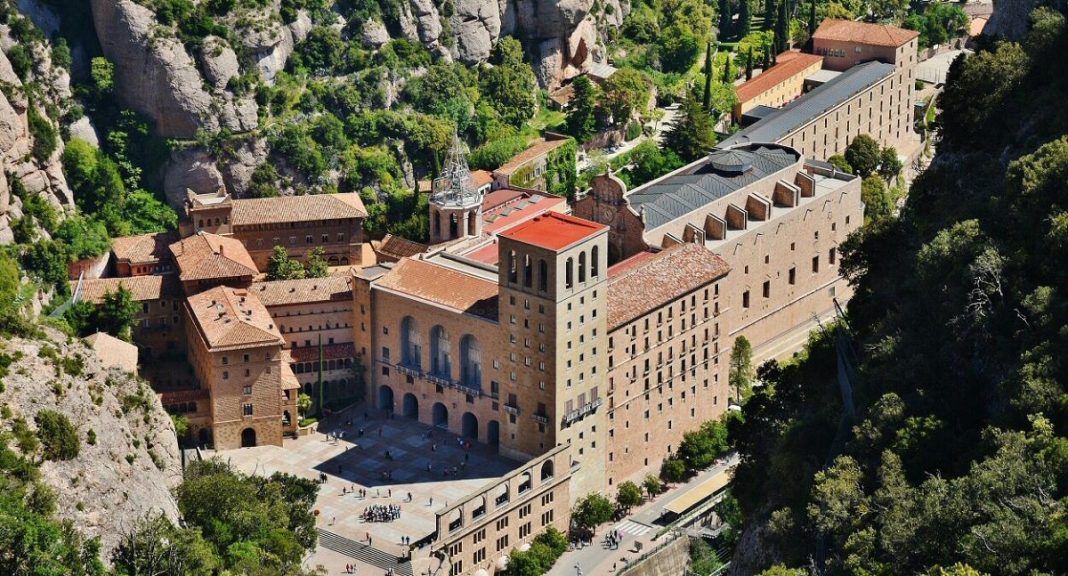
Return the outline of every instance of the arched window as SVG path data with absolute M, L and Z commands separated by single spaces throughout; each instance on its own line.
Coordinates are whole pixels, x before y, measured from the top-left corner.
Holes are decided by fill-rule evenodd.
M 578 274 L 578 281 L 581 283 L 586 281 L 586 253 L 582 251 L 579 255 Z
M 599 247 L 594 246 L 591 251 L 590 274 L 591 278 L 595 278 L 599 276 Z
M 431 373 L 446 378 L 451 378 L 451 359 L 450 344 L 447 332 L 442 326 L 437 325 L 432 328 L 430 333 L 431 345 Z
M 401 363 L 418 369 L 421 365 L 421 341 L 417 324 L 414 318 L 410 316 L 406 316 L 402 319 L 401 326 L 401 342 L 402 356 Z
M 565 288 L 569 289 L 573 287 L 574 279 L 574 273 L 573 269 L 574 265 L 572 258 L 567 258 L 565 265 Z
M 524 270 L 523 285 L 526 287 L 531 287 L 533 282 L 533 266 L 531 257 L 528 255 L 524 255 Z
M 541 467 L 540 476 L 540 480 L 543 481 L 553 478 L 554 473 L 553 466 L 553 462 L 551 459 L 545 461 Z
M 508 263 L 509 269 L 509 274 L 508 278 L 509 282 L 514 283 L 518 281 L 517 272 L 517 267 L 516 254 L 514 250 L 511 250 L 509 253 Z
M 546 261 L 540 258 L 538 266 L 538 280 L 539 290 L 544 292 L 548 290 L 548 269 Z
M 481 389 L 481 356 L 480 347 L 477 339 L 472 335 L 469 334 L 462 337 L 460 345 L 461 357 L 461 381 L 465 386 L 476 389 Z

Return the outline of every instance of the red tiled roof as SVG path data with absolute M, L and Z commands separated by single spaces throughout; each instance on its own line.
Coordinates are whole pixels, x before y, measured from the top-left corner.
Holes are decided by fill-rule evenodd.
M 484 232 L 489 233 L 498 233 L 513 226 L 526 221 L 548 210 L 555 210 L 561 206 L 566 206 L 566 200 L 560 197 L 529 193 L 506 204 L 501 204 L 483 212 Z
M 375 282 L 374 286 L 397 292 L 461 312 L 466 312 L 494 320 L 497 320 L 498 294 L 498 287 L 497 283 L 452 269 L 415 259 L 402 259 L 387 273 Z
M 227 349 L 274 344 L 283 345 L 283 339 L 273 319 L 258 298 L 245 289 L 219 286 L 188 297 L 187 303 L 194 319 L 196 327 L 210 349 Z
M 333 275 L 320 278 L 308 278 L 304 279 L 255 282 L 249 287 L 249 292 L 255 295 L 267 307 L 339 300 L 348 301 L 352 299 L 351 284 L 351 275 Z
M 813 36 L 813 40 L 828 40 L 852 42 L 889 47 L 899 47 L 918 37 L 918 32 L 892 26 L 875 24 L 848 20 L 825 19 L 820 25 Z
M 552 151 L 568 142 L 569 138 L 561 138 L 552 140 L 540 139 L 512 158 L 503 165 L 494 171 L 495 174 L 510 175 L 522 166 L 535 159 Z
M 500 234 L 500 236 L 550 250 L 562 250 L 582 240 L 607 230 L 607 226 L 572 216 L 562 214 L 555 212 L 547 211 Z
M 492 183 L 494 178 L 491 172 L 484 170 L 476 170 L 471 172 L 472 183 L 476 189 L 481 188 L 481 187 Z
M 113 238 L 111 250 L 117 260 L 125 260 L 133 264 L 152 263 L 157 262 L 162 258 L 170 258 L 170 253 L 167 247 L 176 240 L 177 236 L 173 232 L 146 234 Z
M 651 251 L 644 251 L 636 254 L 609 267 L 608 272 L 609 278 L 611 278 L 633 268 L 649 259 L 656 257 L 660 253 Z
M 376 253 L 386 256 L 395 260 L 406 257 L 411 257 L 427 251 L 429 246 L 390 234 L 386 234 L 381 241 L 371 242 Z
M 180 279 L 184 281 L 204 279 L 255 276 L 259 271 L 243 244 L 238 240 L 201 231 L 170 246 L 180 271 Z
M 779 56 L 777 64 L 771 67 L 759 75 L 739 86 L 736 91 L 739 103 L 743 103 L 753 99 L 774 87 L 801 73 L 811 66 L 821 64 L 823 56 L 808 54 L 786 52 Z M 783 57 L 788 54 L 793 54 L 784 60 Z
M 356 352 L 354 343 L 343 343 L 339 344 L 323 344 L 323 360 L 351 358 L 355 357 Z M 289 351 L 292 360 L 296 362 L 316 362 L 319 358 L 319 346 L 313 343 L 313 345 L 294 348 L 290 348 Z
M 91 279 L 83 280 L 79 299 L 94 303 L 101 303 L 106 292 L 116 292 L 120 285 L 130 290 L 135 301 L 156 300 L 164 298 L 181 297 L 182 293 L 176 274 L 153 275 L 119 278 Z M 70 281 L 70 287 L 72 292 L 77 288 L 78 281 Z
M 697 244 L 685 243 L 658 253 L 652 258 L 647 258 L 613 277 L 610 270 L 608 293 L 608 329 L 612 330 L 640 316 L 667 304 L 727 274 L 730 268 L 726 261 L 706 248 Z
M 233 200 L 231 219 L 232 225 L 239 226 L 287 222 L 317 221 L 332 219 L 363 218 L 368 215 L 358 193 L 339 193 L 337 194 L 317 194 Z

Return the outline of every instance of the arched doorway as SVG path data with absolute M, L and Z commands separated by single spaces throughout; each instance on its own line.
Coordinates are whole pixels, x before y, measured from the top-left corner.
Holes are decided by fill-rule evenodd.
M 492 446 L 497 446 L 499 443 L 499 422 L 496 420 L 491 420 L 488 422 L 487 435 L 487 443 Z
M 405 393 L 403 400 L 403 415 L 408 418 L 418 420 L 419 416 L 419 411 L 418 400 L 414 394 L 410 393 Z
M 210 428 L 201 428 L 198 433 L 199 439 L 199 444 L 203 447 L 210 446 L 212 443 L 212 436 Z
M 292 420 L 290 412 L 288 410 L 283 412 L 283 416 L 282 421 L 283 421 L 283 425 L 288 426 L 292 424 Z
M 478 421 L 476 416 L 469 412 L 463 413 L 462 422 L 462 436 L 478 441 Z
M 247 428 L 242 431 L 241 436 L 241 447 L 256 447 L 256 431 L 252 428 Z
M 394 405 L 394 394 L 392 390 L 389 386 L 383 385 L 379 387 L 378 400 L 378 407 L 381 409 L 392 410 Z
M 448 428 L 448 410 L 444 404 L 439 402 L 434 404 L 432 412 L 432 422 L 435 427 Z

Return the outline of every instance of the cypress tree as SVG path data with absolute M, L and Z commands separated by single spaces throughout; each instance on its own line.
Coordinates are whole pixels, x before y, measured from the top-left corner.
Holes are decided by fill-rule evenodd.
M 733 80 L 730 73 L 730 55 L 726 54 L 724 69 L 723 83 L 728 84 L 732 84 Z
M 779 15 L 775 29 L 775 54 L 776 54 L 789 48 L 789 26 L 787 6 L 787 1 L 783 0 L 780 5 Z
M 711 107 L 711 93 L 713 80 L 712 73 L 712 44 L 710 41 L 707 45 L 705 62 L 704 66 L 705 84 L 702 103 L 705 110 L 709 110 Z
M 752 79 L 753 67 L 753 51 L 752 46 L 749 46 L 748 53 L 746 63 L 746 70 L 745 72 L 747 81 Z
M 730 36 L 731 20 L 732 13 L 731 12 L 729 0 L 719 0 L 718 6 L 719 8 L 719 37 L 726 38 Z
M 738 24 L 737 37 L 743 37 L 749 33 L 751 24 L 751 12 L 749 2 L 751 0 L 741 0 Z
M 762 26 L 763 31 L 772 29 L 775 19 L 776 10 L 774 0 L 765 0 L 764 7 L 765 7 L 764 14 L 764 20 Z
M 809 34 L 810 37 L 814 35 L 817 27 L 816 4 L 816 0 L 810 0 L 810 8 L 808 28 Z

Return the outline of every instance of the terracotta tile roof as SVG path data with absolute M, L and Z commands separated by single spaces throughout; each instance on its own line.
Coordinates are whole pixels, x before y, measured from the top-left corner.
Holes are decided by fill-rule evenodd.
M 255 295 L 263 305 L 267 307 L 339 300 L 350 301 L 352 296 L 350 275 L 337 275 L 320 278 L 308 278 L 304 279 L 255 282 L 249 287 L 249 292 Z
M 318 221 L 330 219 L 365 218 L 367 213 L 358 193 L 343 193 L 341 194 L 321 194 L 233 200 L 231 219 L 233 225 L 240 226 L 286 222 Z
M 511 201 L 483 210 L 484 232 L 497 234 L 506 229 L 526 221 L 548 210 L 559 211 L 566 207 L 566 200 L 560 197 L 540 194 L 524 193 L 523 195 L 515 198 Z
M 725 275 L 730 269 L 726 261 L 703 246 L 687 243 L 666 250 L 614 276 L 609 276 L 608 299 L 608 329 L 613 330 L 628 322 L 662 306 Z
M 136 345 L 121 340 L 103 332 L 98 332 L 83 339 L 87 345 L 95 351 L 103 367 L 114 367 L 129 372 L 136 372 L 138 357 L 138 349 Z
M 256 266 L 242 243 L 236 239 L 208 233 L 202 231 L 169 246 L 178 264 L 181 281 L 205 279 L 253 276 L 258 273 Z
M 647 250 L 633 255 L 630 257 L 616 263 L 608 268 L 609 279 L 635 267 L 650 259 L 657 257 L 659 253 Z
M 187 303 L 198 331 L 210 349 L 225 349 L 249 347 L 272 344 L 281 346 L 284 342 L 274 321 L 258 298 L 245 289 L 219 286 L 189 297 Z
M 552 140 L 540 139 L 512 158 L 502 166 L 494 170 L 494 174 L 498 174 L 510 176 L 518 169 L 529 162 L 552 151 L 568 142 L 568 138 L 561 138 Z
M 918 37 L 918 32 L 892 26 L 852 21 L 848 20 L 825 19 L 820 25 L 813 36 L 813 40 L 827 40 L 853 42 L 874 45 L 892 47 L 899 47 Z
M 182 296 L 181 286 L 176 275 L 172 274 L 166 275 L 151 275 L 121 278 L 88 279 L 82 282 L 79 299 L 94 303 L 101 303 L 106 292 L 116 292 L 120 285 L 131 291 L 134 301 L 157 300 L 163 298 L 177 298 Z M 77 288 L 78 281 L 70 281 L 70 287 L 72 292 Z
M 111 251 L 117 260 L 125 260 L 132 264 L 153 263 L 157 262 L 162 258 L 170 258 L 171 254 L 168 248 L 170 244 L 177 240 L 177 235 L 172 232 L 146 234 L 113 238 Z
M 464 312 L 496 321 L 498 305 L 498 287 L 496 283 L 455 270 L 416 259 L 403 259 L 396 264 L 393 269 L 375 282 L 373 287 L 386 289 L 452 309 L 459 312 Z
M 390 234 L 386 234 L 381 241 L 371 243 L 376 253 L 392 261 L 407 257 L 411 257 L 424 252 L 428 251 L 428 246 L 424 244 L 419 243 L 397 236 Z
M 973 37 L 978 36 L 982 34 L 988 21 L 988 18 L 979 16 L 972 19 L 969 26 L 969 35 Z
M 492 184 L 493 180 L 493 176 L 491 172 L 484 170 L 476 170 L 471 172 L 472 183 L 476 189 L 486 185 Z
M 584 239 L 607 230 L 607 226 L 579 218 L 551 211 L 547 211 L 527 221 L 499 234 L 500 236 L 551 250 L 562 250 Z
M 574 97 L 575 89 L 573 84 L 569 84 L 550 93 L 549 98 L 559 105 L 562 106 L 567 106 L 573 97 Z
M 823 60 L 823 56 L 788 52 L 778 57 L 778 63 L 754 78 L 744 83 L 737 88 L 737 96 L 740 104 L 746 102 L 760 95 L 774 87 L 799 74 L 809 67 L 820 64 Z M 793 54 L 784 61 L 782 57 L 786 54 Z

